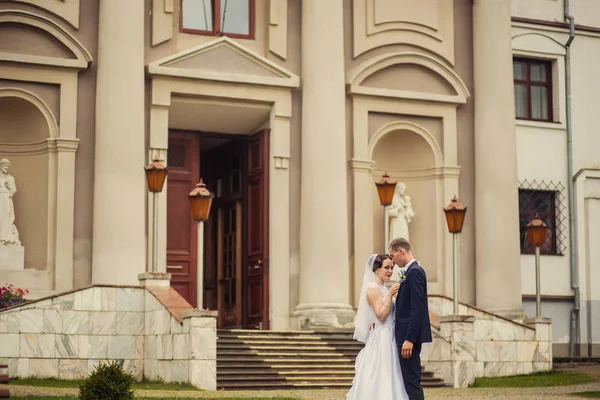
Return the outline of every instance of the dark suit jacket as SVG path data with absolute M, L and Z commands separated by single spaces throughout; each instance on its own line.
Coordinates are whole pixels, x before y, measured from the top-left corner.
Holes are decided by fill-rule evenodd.
M 416 261 L 411 264 L 406 272 L 406 279 L 401 285 L 396 301 L 396 307 L 395 336 L 397 345 L 401 346 L 404 341 L 407 340 L 413 343 L 425 343 L 432 342 L 431 330 L 428 307 L 426 273 Z

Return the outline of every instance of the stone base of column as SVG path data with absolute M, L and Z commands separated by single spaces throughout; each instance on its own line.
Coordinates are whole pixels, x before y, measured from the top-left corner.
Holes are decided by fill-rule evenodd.
M 308 304 L 299 304 L 293 314 L 297 321 L 299 330 L 330 329 L 354 329 L 355 310 L 349 305 L 334 303 L 312 303 Z
M 216 330 L 218 311 L 204 310 L 190 310 L 183 312 L 182 317 L 184 321 L 184 325 L 188 324 L 190 330 L 188 339 L 190 351 L 189 368 L 189 383 L 198 388 L 205 390 L 217 390 L 217 379 L 216 375 L 217 363 L 216 359 L 217 337 Z
M 449 357 L 449 367 L 445 368 L 445 381 L 451 383 L 453 388 L 467 388 L 475 381 L 475 374 L 476 344 L 474 336 L 474 327 L 475 317 L 463 315 L 449 315 L 440 318 L 440 326 L 441 336 L 447 340 L 450 346 Z
M 552 334 L 552 319 L 544 317 L 537 317 L 524 320 L 524 324 L 536 330 L 535 340 L 537 341 L 537 350 L 534 357 L 533 364 L 533 372 L 540 372 L 551 371 L 553 368 L 553 356 L 552 349 L 553 345 Z
M 140 281 L 140 285 L 145 287 L 148 286 L 170 286 L 171 274 L 169 273 L 157 273 L 147 272 L 138 275 L 138 280 Z
M 522 320 L 526 318 L 526 314 L 523 307 L 515 307 L 513 308 L 484 308 L 484 310 L 490 313 L 495 314 L 508 319 L 513 320 Z

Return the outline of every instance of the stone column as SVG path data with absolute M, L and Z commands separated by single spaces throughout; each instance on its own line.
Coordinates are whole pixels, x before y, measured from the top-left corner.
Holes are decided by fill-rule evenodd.
M 302 330 L 317 326 L 340 327 L 352 321 L 354 313 L 349 303 L 349 237 L 348 232 L 346 132 L 345 119 L 345 80 L 343 26 L 343 0 L 302 0 L 302 149 L 301 182 L 300 257 L 300 275 L 299 304 L 295 312 Z
M 145 164 L 144 95 L 144 0 L 101 0 L 99 8 L 98 59 L 97 65 L 95 155 L 92 283 L 97 284 L 138 284 L 138 274 L 145 271 L 145 228 L 146 192 L 143 168 Z
M 514 319 L 523 317 L 520 258 L 516 140 L 512 62 L 510 0 L 474 0 L 473 11 L 475 132 L 475 205 L 476 247 L 476 295 L 477 305 L 486 310 Z

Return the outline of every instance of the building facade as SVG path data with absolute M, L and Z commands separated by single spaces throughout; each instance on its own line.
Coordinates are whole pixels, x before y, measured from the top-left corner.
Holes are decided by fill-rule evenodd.
M 594 0 L 433 0 L 327 0 L 0 0 L 0 158 L 7 158 L 18 190 L 12 199 L 25 261 L 0 246 L 4 267 L 0 264 L 0 281 L 31 289 L 33 298 L 95 284 L 137 284 L 139 273 L 152 270 L 155 241 L 158 271 L 172 273 L 171 285 L 192 304 L 219 311 L 219 326 L 282 330 L 317 327 L 350 327 L 367 258 L 371 253 L 384 251 L 384 214 L 373 185 L 386 172 L 405 185 L 415 213 L 408 226 L 415 253 L 428 274 L 429 293 L 452 296 L 452 244 L 442 209 L 456 193 L 469 210 L 460 242 L 460 301 L 514 320 L 535 315 L 534 256 L 523 232 L 527 222 L 538 214 L 550 227 L 541 258 L 542 312 L 553 320 L 554 354 L 600 355 L 600 292 L 592 285 L 600 276 L 600 193 L 600 160 L 595 109 L 600 105 L 600 77 L 595 72 L 595 60 L 600 57 L 600 3 Z M 198 226 L 192 218 L 187 195 L 201 178 L 215 194 L 210 220 Z M 147 190 L 143 167 L 157 157 L 169 167 L 168 181 L 155 201 Z

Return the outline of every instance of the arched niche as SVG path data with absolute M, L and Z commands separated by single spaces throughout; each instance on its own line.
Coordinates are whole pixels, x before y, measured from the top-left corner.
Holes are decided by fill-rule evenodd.
M 18 144 L 40 142 L 50 137 L 50 131 L 48 126 L 48 122 L 40 110 L 29 101 L 23 98 L 8 96 L 4 96 L 0 98 L 0 143 L 7 144 Z
M 15 224 L 19 231 L 20 240 L 25 248 L 25 269 L 44 271 L 48 266 L 48 249 L 51 238 L 49 228 L 51 219 L 50 200 L 51 188 L 50 165 L 55 162 L 56 155 L 52 153 L 48 145 L 50 139 L 57 131 L 56 121 L 45 103 L 33 93 L 15 88 L 0 88 L 0 158 L 8 158 L 11 162 L 9 173 L 15 178 L 17 192 L 13 199 L 15 210 Z
M 28 268 L 24 270 L 1 271 L 5 279 L 30 289 L 34 297 L 73 289 L 74 241 L 74 227 L 75 153 L 78 147 L 77 122 L 79 72 L 88 68 L 92 60 L 91 54 L 65 26 L 64 21 L 34 12 L 16 9 L 1 9 L 0 14 L 0 30 L 13 33 L 10 37 L 23 36 L 15 39 L 21 41 L 19 45 L 3 41 L 0 51 L 0 98 L 19 98 L 11 100 L 12 104 L 20 104 L 24 101 L 32 104 L 23 108 L 23 112 L 29 113 L 29 120 L 20 124 L 14 119 L 9 121 L 14 128 L 4 135 L 6 142 L 0 141 L 0 155 L 12 160 L 18 188 L 17 198 L 25 192 L 27 181 L 16 175 L 24 173 L 19 160 L 25 157 L 35 161 L 27 164 L 27 168 L 36 171 L 36 179 L 46 176 L 46 185 L 42 182 L 30 191 L 47 200 L 46 206 L 39 208 L 37 234 L 46 234 L 46 248 L 42 245 L 35 245 L 39 259 L 33 260 L 29 254 L 32 243 L 41 243 L 41 239 L 23 238 Z M 51 7 L 70 7 L 78 5 L 78 0 L 31 0 L 26 2 L 54 12 Z M 18 226 L 26 237 L 29 229 L 17 222 Z M 34 47 L 35 51 L 23 47 L 23 39 Z M 42 119 L 40 113 L 47 124 L 46 132 L 42 133 Z M 63 16 L 72 9 L 63 8 Z M 30 216 L 18 217 L 26 220 Z M 32 206 L 27 205 L 27 213 Z M 43 207 L 46 214 L 42 215 Z
M 441 244 L 436 234 L 439 221 L 437 207 L 440 187 L 435 173 L 439 155 L 439 149 L 422 128 L 406 123 L 397 123 L 398 130 L 392 126 L 380 131 L 373 137 L 371 145 L 374 168 L 372 176 L 372 182 L 373 244 L 374 248 L 385 248 L 384 239 L 384 213 L 376 193 L 375 182 L 380 179 L 383 172 L 388 172 L 393 179 L 406 184 L 406 195 L 410 196 L 413 208 L 417 215 L 412 220 L 409 226 L 410 240 L 417 254 L 422 265 L 426 269 L 429 281 L 436 281 L 438 277 L 437 266 L 439 262 L 439 251 Z

